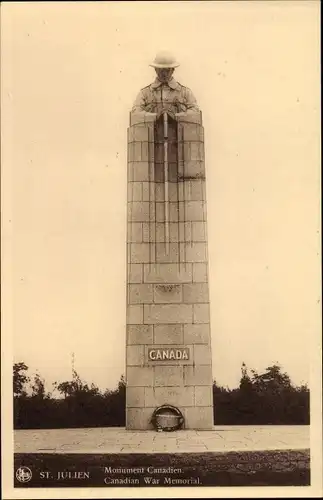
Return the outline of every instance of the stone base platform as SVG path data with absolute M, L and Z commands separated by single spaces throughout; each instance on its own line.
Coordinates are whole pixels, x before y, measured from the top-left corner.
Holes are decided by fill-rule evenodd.
M 182 430 L 171 432 L 141 431 L 130 431 L 121 427 L 99 428 L 65 429 L 19 430 L 14 431 L 14 453 L 85 453 L 102 454 L 125 453 L 187 453 L 245 451 L 288 450 L 302 450 L 310 448 L 309 426 L 271 426 L 214 426 L 213 430 L 200 431 L 192 430 Z

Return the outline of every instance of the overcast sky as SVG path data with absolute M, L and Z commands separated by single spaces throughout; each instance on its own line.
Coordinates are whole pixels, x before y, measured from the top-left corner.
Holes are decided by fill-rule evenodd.
M 75 352 L 75 367 L 83 380 L 113 389 L 125 369 L 126 190 L 127 134 L 129 111 L 140 88 L 154 80 L 153 69 L 147 66 L 159 49 L 172 49 L 181 64 L 173 76 L 192 89 L 203 112 L 206 156 L 213 375 L 219 383 L 233 388 L 239 382 L 241 362 L 259 371 L 278 360 L 296 383 L 308 382 L 310 357 L 319 331 L 319 172 L 319 2 L 266 2 L 68 3 L 2 4 L 2 70 L 4 199 L 3 204 L 4 265 L 7 279 L 6 325 L 13 344 L 14 361 L 25 361 L 33 374 L 37 369 L 49 384 L 71 378 L 71 353 Z

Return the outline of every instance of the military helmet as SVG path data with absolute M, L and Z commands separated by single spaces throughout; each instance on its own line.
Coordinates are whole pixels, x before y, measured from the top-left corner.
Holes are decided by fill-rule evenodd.
M 162 52 L 158 52 L 154 60 L 150 65 L 151 66 L 155 68 L 175 68 L 179 66 L 179 64 L 171 53 L 166 51 L 160 51 Z

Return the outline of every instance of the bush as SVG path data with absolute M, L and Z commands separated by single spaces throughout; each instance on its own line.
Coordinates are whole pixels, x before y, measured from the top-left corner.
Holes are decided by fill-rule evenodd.
M 24 386 L 30 379 L 25 374 L 27 368 L 23 362 L 14 366 L 14 381 L 16 390 L 14 396 L 14 429 L 21 429 L 98 427 L 125 426 L 125 405 L 126 385 L 123 375 L 114 391 L 108 390 L 103 393 L 94 385 L 89 386 L 80 380 L 78 374 L 74 371 L 72 381 L 63 382 L 54 386 L 62 395 L 63 399 L 57 399 L 45 393 L 43 380 L 36 374 L 32 388 L 32 395 L 28 396 Z M 246 367 L 243 363 L 239 388 L 231 389 L 220 387 L 214 382 L 213 386 L 214 406 L 214 422 L 218 425 L 304 425 L 309 424 L 309 391 L 306 385 L 294 388 L 287 374 L 281 372 L 281 368 L 277 365 L 269 366 L 261 376 L 252 370 L 250 376 Z M 22 370 L 22 378 L 19 371 Z

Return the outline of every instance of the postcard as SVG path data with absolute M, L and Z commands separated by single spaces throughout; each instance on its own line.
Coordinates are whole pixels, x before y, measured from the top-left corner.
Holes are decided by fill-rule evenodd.
M 319 1 L 294 1 L 268 2 L 3 2 L 1 24 L 2 90 L 1 99 L 2 147 L 2 351 L 3 495 L 4 499 L 175 497 L 311 497 L 322 495 L 321 366 L 320 128 Z

